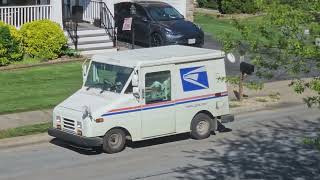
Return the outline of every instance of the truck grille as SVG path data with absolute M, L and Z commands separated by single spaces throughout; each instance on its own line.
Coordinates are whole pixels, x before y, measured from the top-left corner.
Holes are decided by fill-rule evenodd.
M 70 119 L 64 118 L 63 119 L 63 125 L 64 129 L 68 130 L 75 131 L 75 121 Z

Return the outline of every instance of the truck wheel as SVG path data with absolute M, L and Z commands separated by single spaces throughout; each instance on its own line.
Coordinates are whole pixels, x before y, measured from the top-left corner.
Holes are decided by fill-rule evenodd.
M 199 113 L 201 114 L 197 114 L 193 119 L 191 123 L 191 137 L 198 140 L 207 138 L 210 136 L 211 132 L 211 118 L 207 115 L 203 113 Z
M 105 135 L 103 139 L 103 145 L 102 147 L 104 152 L 109 154 L 121 152 L 125 147 L 126 141 L 125 133 L 123 130 L 119 129 L 113 129 L 109 131 L 105 134 Z

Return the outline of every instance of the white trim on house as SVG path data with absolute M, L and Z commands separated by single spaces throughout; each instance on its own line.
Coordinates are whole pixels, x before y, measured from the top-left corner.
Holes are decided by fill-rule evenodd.
M 52 21 L 52 14 L 53 10 L 51 5 L 34 5 L 32 6 L 6 6 L 0 7 L 0 21 L 1 21 L 7 24 L 12 25 L 18 28 L 20 28 L 22 24 L 36 20 L 47 19 L 51 19 Z

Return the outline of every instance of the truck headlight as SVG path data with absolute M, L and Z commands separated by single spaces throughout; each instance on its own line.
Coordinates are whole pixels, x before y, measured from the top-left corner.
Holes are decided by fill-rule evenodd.
M 82 129 L 82 122 L 78 121 L 77 122 L 77 127 L 78 129 Z
M 56 116 L 56 121 L 57 123 L 61 123 L 61 117 L 60 116 Z

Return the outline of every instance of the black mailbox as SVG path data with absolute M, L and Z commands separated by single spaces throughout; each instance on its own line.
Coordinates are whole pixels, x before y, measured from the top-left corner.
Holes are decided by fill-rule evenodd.
M 72 19 L 73 19 L 79 22 L 82 21 L 83 17 L 83 11 L 84 11 L 82 6 L 73 6 L 72 9 Z
M 240 70 L 243 74 L 244 73 L 248 75 L 251 75 L 254 71 L 255 68 L 254 65 L 244 62 L 241 62 L 240 65 Z

